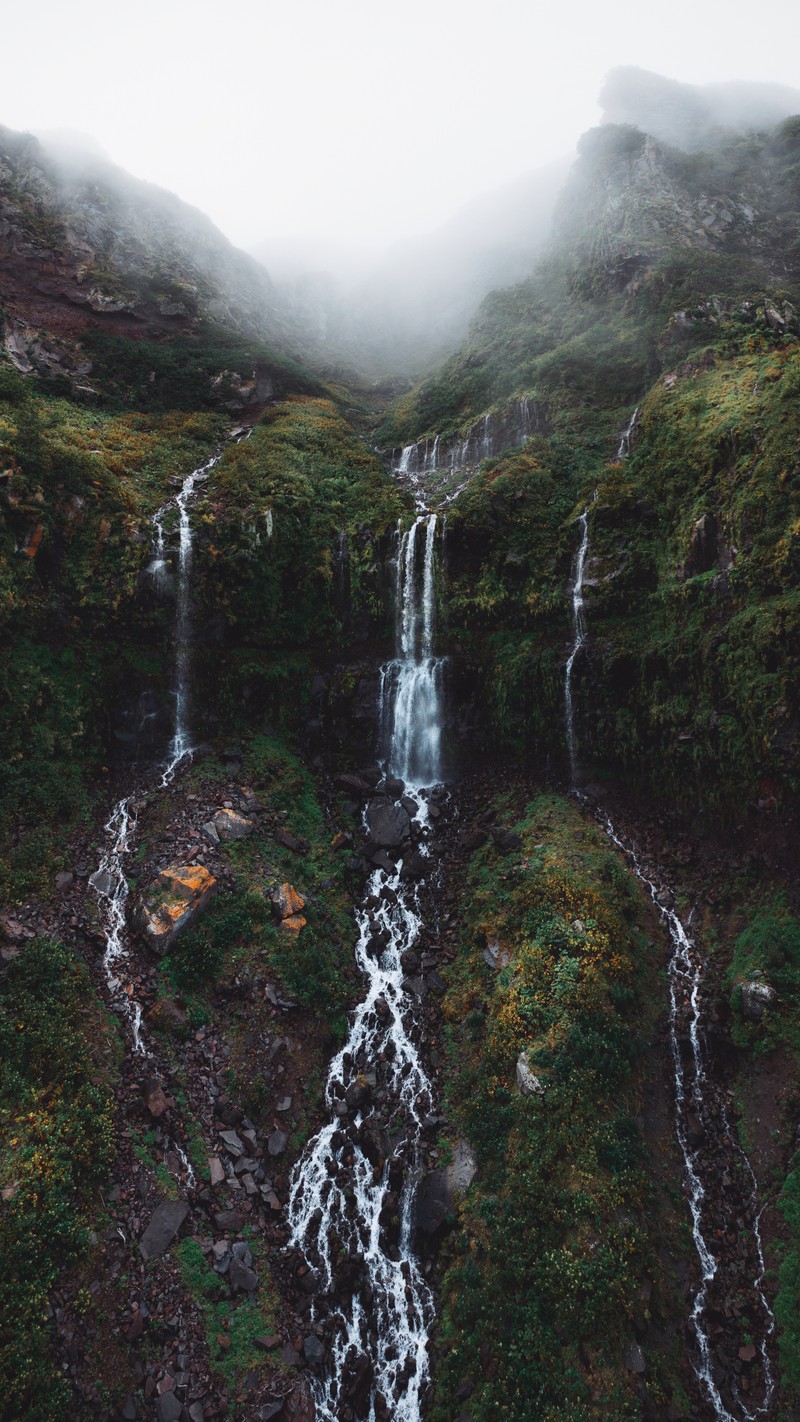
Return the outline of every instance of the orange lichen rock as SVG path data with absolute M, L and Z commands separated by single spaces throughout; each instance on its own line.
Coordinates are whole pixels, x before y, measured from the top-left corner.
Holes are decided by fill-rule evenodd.
M 274 912 L 278 918 L 284 921 L 292 917 L 299 916 L 304 906 L 304 900 L 296 890 L 287 882 L 271 891 L 270 897 Z
M 28 536 L 26 543 L 22 551 L 28 558 L 33 559 L 38 551 L 41 544 L 44 533 L 44 526 L 38 523 Z
M 280 929 L 294 934 L 298 934 L 307 922 L 306 918 L 299 914 L 294 914 L 281 919 L 279 925 Z
M 170 866 L 162 870 L 156 880 L 143 895 L 138 910 L 139 925 L 148 943 L 159 953 L 165 953 L 177 936 L 195 921 L 207 906 L 217 889 L 217 881 L 204 866 L 196 864 L 185 866 Z

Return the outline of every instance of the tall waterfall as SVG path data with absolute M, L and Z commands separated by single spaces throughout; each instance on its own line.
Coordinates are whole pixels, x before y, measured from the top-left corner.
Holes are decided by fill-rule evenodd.
M 179 533 L 176 608 L 174 631 L 173 691 L 175 708 L 173 734 L 161 783 L 164 787 L 170 782 L 179 764 L 192 749 L 189 724 L 190 696 L 191 624 L 191 571 L 193 552 L 193 533 L 189 513 L 199 485 L 205 481 L 222 456 L 218 454 L 188 475 L 174 501 L 179 515 Z M 164 517 L 167 506 L 163 506 L 155 516 L 153 521 L 156 532 L 156 556 L 154 566 L 157 570 L 164 562 Z
M 443 661 L 432 654 L 436 617 L 435 567 L 436 514 L 419 516 L 406 532 L 398 531 L 399 544 L 396 565 L 397 657 L 382 668 L 380 696 L 380 726 L 383 752 L 393 772 L 413 784 L 424 786 L 440 781 L 441 720 Z
M 192 532 L 189 513 L 198 485 L 205 481 L 222 455 L 218 454 L 186 476 L 177 496 L 161 507 L 153 517 L 154 537 L 154 555 L 148 571 L 160 584 L 166 569 L 165 520 L 174 502 L 179 515 L 178 581 L 174 635 L 175 654 L 173 675 L 174 705 L 173 734 L 160 784 L 163 788 L 170 783 L 178 766 L 191 748 L 188 726 L 190 651 Z M 107 847 L 100 864 L 90 880 L 100 902 L 105 939 L 103 965 L 110 995 L 118 1010 L 130 1023 L 134 1047 L 137 1052 L 144 1052 L 141 1034 L 141 1008 L 125 988 L 118 972 L 126 958 L 126 916 L 129 893 L 125 862 L 130 850 L 130 837 L 135 825 L 135 804 L 132 795 L 126 795 L 117 802 L 106 825 Z
M 565 667 L 565 726 L 570 765 L 571 786 L 576 789 L 578 781 L 578 759 L 574 720 L 574 711 L 572 691 L 572 678 L 574 663 L 586 640 L 587 636 L 583 592 L 584 573 L 589 541 L 588 517 L 591 506 L 597 494 L 584 509 L 578 519 L 581 530 L 581 541 L 576 555 L 574 577 L 571 590 L 574 642 Z
M 433 1107 L 433 1091 L 415 1042 L 414 1001 L 404 983 L 402 957 L 418 943 L 423 926 L 417 890 L 402 877 L 403 859 L 412 848 L 409 840 L 392 871 L 379 867 L 369 877 L 366 905 L 357 913 L 356 959 L 366 982 L 366 996 L 354 1012 L 346 1044 L 331 1063 L 325 1094 L 330 1119 L 308 1146 L 293 1172 L 288 1212 L 292 1246 L 302 1251 L 317 1273 L 317 1293 L 312 1315 L 333 1333 L 325 1375 L 314 1382 L 318 1420 L 338 1422 L 356 1391 L 362 1399 L 357 1416 L 398 1422 L 418 1422 L 429 1369 L 426 1340 L 434 1302 L 413 1252 L 413 1202 L 422 1167 L 421 1140 L 424 1122 Z M 432 654 L 435 619 L 435 515 L 424 514 L 399 539 L 396 575 L 397 603 L 396 658 L 382 669 L 380 706 L 388 774 L 405 780 L 404 806 L 415 811 L 420 853 L 427 857 L 428 789 L 440 778 L 441 664 Z
M 707 1070 L 703 1035 L 703 992 L 704 962 L 685 926 L 643 866 L 634 848 L 623 840 L 606 814 L 597 817 L 608 838 L 624 855 L 666 925 L 671 945 L 669 968 L 669 1036 L 674 1088 L 675 1128 L 683 1163 L 694 1243 L 702 1276 L 694 1296 L 690 1318 L 698 1350 L 692 1365 L 715 1422 L 752 1422 L 769 1411 L 776 1384 L 770 1354 L 776 1324 L 764 1287 L 766 1267 L 761 1234 L 757 1181 L 748 1157 L 736 1141 L 729 1122 L 724 1092 Z M 717 1256 L 720 1219 L 741 1237 L 743 1223 L 755 1306 L 747 1315 L 747 1327 L 756 1340 L 761 1359 L 760 1404 L 752 1405 L 733 1388 L 731 1398 L 723 1398 L 712 1338 L 711 1309 L 723 1310 L 730 1283 L 723 1278 Z M 580 797 L 571 679 L 575 659 L 587 639 L 582 585 L 589 542 L 588 518 L 591 502 L 580 515 L 581 537 L 571 592 L 574 644 L 565 669 L 565 719 L 572 788 Z M 637 409 L 621 439 L 617 458 L 626 457 Z

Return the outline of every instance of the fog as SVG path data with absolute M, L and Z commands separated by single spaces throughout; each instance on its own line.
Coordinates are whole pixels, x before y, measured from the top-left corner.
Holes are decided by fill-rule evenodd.
M 566 0 L 546 6 L 526 0 L 465 4 L 463 0 L 404 0 L 402 7 L 377 4 L 372 0 L 243 0 L 229 7 L 212 0 L 142 0 L 128 10 L 104 0 L 45 0 L 24 9 L 6 2 L 3 24 L 3 88 L 0 123 L 38 133 L 67 128 L 87 134 L 118 164 L 198 205 L 237 244 L 252 248 L 267 240 L 277 249 L 340 251 L 345 266 L 406 239 L 437 230 L 467 201 L 571 152 L 580 133 L 599 120 L 597 100 L 606 70 L 631 63 L 692 84 L 750 78 L 796 85 L 800 77 L 797 7 L 789 0 L 763 0 L 756 12 L 735 0 L 678 0 L 669 7 L 644 7 L 636 0 L 597 5 L 593 0 Z

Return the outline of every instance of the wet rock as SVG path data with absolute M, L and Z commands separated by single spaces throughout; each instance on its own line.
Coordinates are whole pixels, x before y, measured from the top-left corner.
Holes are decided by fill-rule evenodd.
M 136 909 L 137 922 L 148 944 L 160 954 L 165 953 L 180 933 L 195 923 L 210 902 L 218 887 L 216 879 L 202 864 L 183 866 L 172 865 L 162 870 L 155 881 L 144 893 Z
M 372 785 L 360 776 L 343 773 L 334 776 L 334 784 L 341 789 L 353 794 L 356 798 L 365 799 L 372 795 Z
M 165 1201 L 157 1207 L 140 1241 L 140 1249 L 144 1259 L 157 1258 L 168 1249 L 177 1235 L 189 1212 L 189 1205 L 184 1201 Z
M 699 1116 L 695 1113 L 689 1112 L 686 1118 L 686 1138 L 690 1146 L 696 1148 L 703 1144 L 706 1135 L 705 1128 Z
M 401 806 L 382 798 L 372 800 L 367 808 L 366 821 L 370 836 L 375 845 L 383 849 L 398 848 L 409 835 L 411 822 L 407 811 Z
M 545 1088 L 528 1064 L 525 1050 L 519 1054 L 516 1065 L 516 1080 L 519 1091 L 524 1096 L 544 1095 Z
M 236 841 L 251 835 L 255 827 L 253 821 L 229 808 L 223 808 L 215 812 L 211 821 L 219 841 L 225 843 Z
M 684 575 L 689 577 L 709 571 L 714 567 L 716 560 L 719 534 L 717 520 L 712 514 L 704 513 L 693 525 L 688 553 L 684 565 Z
M 325 1347 L 319 1338 L 312 1334 L 307 1337 L 303 1340 L 303 1353 L 306 1363 L 315 1370 L 321 1370 L 325 1359 Z
M 443 1230 L 454 1209 L 454 1202 L 447 1169 L 439 1168 L 428 1173 L 419 1184 L 416 1195 L 414 1215 L 416 1230 L 431 1239 Z

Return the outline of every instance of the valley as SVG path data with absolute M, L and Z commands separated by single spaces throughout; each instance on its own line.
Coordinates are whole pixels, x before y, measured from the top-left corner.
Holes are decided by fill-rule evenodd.
M 463 335 L 464 290 L 444 358 L 433 330 L 414 367 L 414 333 L 361 316 L 322 348 L 280 287 L 194 210 L 108 166 L 66 173 L 35 139 L 0 129 L 0 611 L 3 763 L 0 768 L 1 1416 L 9 1422 L 269 1422 L 756 1422 L 790 1422 L 800 1405 L 800 1038 L 797 858 L 800 775 L 800 119 L 780 111 L 738 124 L 696 93 L 663 94 L 619 70 L 607 98 L 616 115 L 586 135 L 554 206 L 550 240 L 531 232 L 529 274 L 484 295 Z

